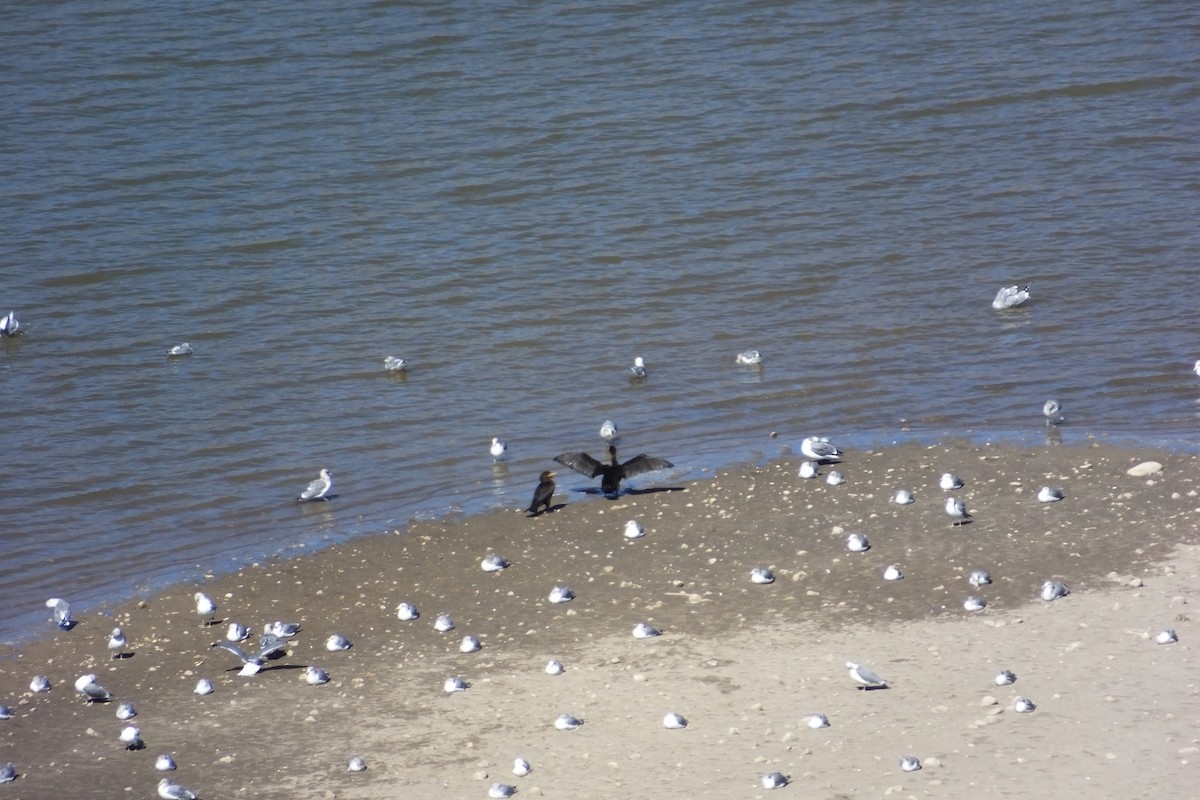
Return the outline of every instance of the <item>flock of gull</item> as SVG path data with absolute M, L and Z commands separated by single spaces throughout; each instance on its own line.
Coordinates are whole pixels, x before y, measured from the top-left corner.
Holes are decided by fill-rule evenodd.
M 600 492 L 611 499 L 619 495 L 622 480 L 675 466 L 666 459 L 641 454 L 622 462 L 617 455 L 618 428 L 612 420 L 605 420 L 598 433 L 607 445 L 607 463 L 584 452 L 564 452 L 552 460 L 587 477 L 601 479 Z M 285 657 L 301 629 L 300 624 L 277 621 L 264 625 L 263 632 L 253 643 L 251 630 L 236 621 L 227 621 L 224 638 L 210 646 L 227 652 L 240 663 L 239 677 L 257 676 L 274 660 Z M 844 454 L 826 438 L 812 436 L 800 442 L 804 459 L 797 472 L 800 479 L 816 479 L 826 465 L 837 464 Z M 139 726 L 131 720 L 138 714 L 131 700 L 118 703 L 115 716 L 121 723 L 117 739 L 127 751 L 146 748 Z M 84 673 L 75 680 L 74 690 L 88 705 L 112 703 L 117 696 L 100 684 L 97 674 Z M 543 470 L 527 513 L 536 516 L 554 509 L 555 472 Z M 887 690 L 891 684 L 867 666 L 850 660 L 845 665 L 849 679 L 862 691 Z M 298 503 L 333 500 L 331 471 L 324 469 L 294 498 Z M 65 632 L 76 626 L 68 601 L 56 597 L 45 601 L 53 623 Z M 218 605 L 203 592 L 194 593 L 195 611 L 205 628 L 226 623 L 217 619 Z M 1029 300 L 1029 287 L 1003 287 L 992 302 L 995 309 L 1015 308 Z M 198 793 L 164 776 L 157 785 L 157 795 L 165 800 L 196 800 Z M 960 497 L 946 496 L 943 509 L 955 528 L 972 522 L 973 517 Z M 120 626 L 114 628 L 106 642 L 110 660 L 129 657 L 129 638 Z M 1048 603 L 1071 593 L 1063 582 L 1050 579 L 1042 584 L 1037 595 Z M 1042 407 L 1046 425 L 1055 427 L 1064 421 L 1061 403 L 1051 399 Z M 307 665 L 301 674 L 306 683 L 317 687 L 330 681 L 329 674 L 319 666 Z M 780 771 L 760 775 L 760 785 L 767 790 L 788 786 L 791 778 Z M 22 335 L 14 311 L 0 318 L 0 336 L 11 337 Z M 324 646 L 330 654 L 351 649 L 352 643 L 340 633 L 330 633 Z M 569 731 L 585 725 L 584 720 L 565 712 L 553 720 L 554 729 Z M 484 572 L 501 572 L 511 565 L 502 557 L 491 553 L 479 563 Z M 547 599 L 552 604 L 570 603 L 577 595 L 567 586 L 555 585 Z M 865 534 L 851 532 L 845 544 L 850 552 L 866 552 L 871 546 Z M 413 603 L 400 602 L 395 613 L 400 621 L 417 621 L 421 614 Z M 460 676 L 446 677 L 443 688 L 447 694 L 468 691 L 472 685 Z M 764 357 L 755 349 L 737 354 L 735 363 L 742 366 L 761 366 Z M 993 582 L 989 572 L 977 569 L 968 574 L 968 583 L 975 591 Z M 938 483 L 943 492 L 954 492 L 965 486 L 961 477 L 945 472 Z M 641 621 L 630 632 L 635 639 L 653 639 L 663 631 Z M 497 781 L 488 788 L 489 798 L 512 797 L 518 787 Z M 495 463 L 507 458 L 508 444 L 496 436 L 490 443 L 489 454 Z M 665 729 L 685 729 L 689 720 L 672 710 L 661 721 Z M 749 573 L 754 584 L 770 584 L 776 580 L 772 570 L 758 566 Z M 637 357 L 629 370 L 630 381 L 644 381 L 649 373 L 643 358 Z M 1041 503 L 1062 501 L 1063 489 L 1045 486 L 1036 495 Z M 433 629 L 444 634 L 456 629 L 450 614 L 439 614 L 433 622 Z M 624 527 L 624 538 L 636 540 L 646 535 L 643 525 L 632 519 Z M 467 633 L 458 648 L 464 654 L 478 652 L 483 646 L 479 639 Z M 165 752 L 155 758 L 155 770 L 173 773 L 177 763 Z M 922 769 L 919 757 L 904 755 L 899 758 L 899 768 L 907 773 Z M 1011 704 L 1017 713 L 1032 713 L 1037 707 L 1030 699 L 1017 695 Z M 528 776 L 534 768 L 526 758 L 517 757 L 511 770 L 516 777 Z M 52 690 L 48 677 L 37 674 L 28 685 L 34 694 Z M 986 608 L 986 599 L 972 593 L 963 603 L 964 610 L 975 612 Z M 897 489 L 892 499 L 899 506 L 916 502 L 912 489 Z M 12 763 L 0 766 L 0 784 L 14 780 L 20 775 Z M 1018 679 L 1012 671 L 1000 670 L 993 679 L 997 686 L 1011 685 Z M 828 716 L 819 713 L 808 716 L 807 726 L 816 729 L 830 726 Z M 200 696 L 217 690 L 208 678 L 199 678 L 193 691 Z M 1171 644 L 1179 640 L 1174 630 L 1166 629 L 1154 637 L 1158 644 Z M 194 349 L 185 342 L 167 351 L 170 358 L 191 355 Z M 405 360 L 389 356 L 384 363 L 386 371 L 404 371 Z M 543 669 L 549 676 L 564 673 L 565 665 L 552 658 Z M 367 768 L 363 758 L 355 756 L 347 761 L 347 771 L 360 772 Z M 883 571 L 884 580 L 901 580 L 904 574 L 892 563 Z M 826 482 L 835 486 L 845 482 L 845 476 L 833 468 L 825 476 Z M 9 708 L 0 703 L 0 720 L 13 716 Z M 1199 360 L 1193 369 L 1200 375 Z

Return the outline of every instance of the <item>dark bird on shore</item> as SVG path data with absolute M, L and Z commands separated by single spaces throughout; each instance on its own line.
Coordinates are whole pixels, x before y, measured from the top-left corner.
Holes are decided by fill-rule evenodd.
M 618 494 L 621 481 L 644 473 L 674 467 L 672 463 L 665 459 L 640 454 L 622 463 L 618 462 L 617 451 L 615 445 L 609 445 L 611 464 L 604 464 L 584 452 L 568 452 L 555 457 L 555 461 L 591 478 L 601 475 L 601 489 L 606 496 L 613 497 Z
M 535 516 L 539 513 L 538 508 L 544 505 L 544 511 L 549 511 L 556 486 L 554 479 L 555 473 L 551 471 L 543 471 L 539 477 L 539 483 L 535 490 L 532 501 L 527 511 Z

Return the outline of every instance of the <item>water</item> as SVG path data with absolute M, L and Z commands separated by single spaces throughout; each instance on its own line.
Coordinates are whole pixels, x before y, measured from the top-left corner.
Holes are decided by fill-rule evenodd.
M 675 461 L 668 483 L 716 466 L 771 457 L 811 432 L 848 444 L 963 436 L 1039 441 L 1043 400 L 1064 402 L 1068 443 L 1094 433 L 1190 449 L 1200 407 L 1194 294 L 1198 213 L 1196 9 L 1182 1 L 988 6 L 971 3 L 529 3 L 439 2 L 248 3 L 24 2 L 0 6 L 0 306 L 16 310 L 26 336 L 0 342 L 3 562 L 0 568 L 0 637 L 43 622 L 43 599 L 60 594 L 87 608 L 266 556 L 396 528 L 415 517 L 527 504 L 539 473 L 562 450 L 602 450 L 597 428 L 609 416 L 621 426 L 626 456 L 643 451 Z M 290 501 L 322 466 L 334 471 L 336 501 L 302 506 Z M 999 314 L 989 304 L 1000 285 L 1032 282 L 1033 302 Z M 486 450 L 494 434 L 510 441 L 511 460 L 495 471 Z M 767 358 L 761 371 L 734 366 L 735 353 L 753 346 Z M 625 374 L 635 354 L 647 359 L 650 380 L 632 385 Z M 388 354 L 412 364 L 404 377 L 382 371 Z M 166 349 L 185 340 L 196 354 L 168 361 Z M 583 476 L 561 475 L 560 488 L 584 487 Z

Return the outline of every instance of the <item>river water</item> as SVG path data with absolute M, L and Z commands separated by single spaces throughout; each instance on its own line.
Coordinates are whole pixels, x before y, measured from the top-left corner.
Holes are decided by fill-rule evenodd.
M 677 465 L 641 483 L 676 482 L 720 466 L 775 457 L 816 432 L 849 447 L 958 437 L 1043 442 L 1042 402 L 1057 396 L 1068 415 L 1059 435 L 1068 445 L 1096 435 L 1190 450 L 1200 414 L 1197 317 L 1200 103 L 1194 3 L 1106 1 L 1060 4 L 703 2 L 567 3 L 397 2 L 12 2 L 0 9 L 0 313 L 16 310 L 24 336 L 2 340 L 0 638 L 19 639 L 45 620 L 44 598 L 61 594 L 86 609 L 262 558 L 396 528 L 413 518 L 527 505 L 539 472 L 562 450 L 600 450 L 599 423 L 616 420 L 625 456 L 645 451 Z M 334 471 L 336 500 L 303 506 L 291 500 L 322 466 Z M 999 287 L 1031 283 L 1032 300 L 1006 313 L 989 307 Z M 559 499 L 580 501 L 588 479 L 562 470 Z M 509 440 L 511 457 L 496 468 L 487 452 L 492 435 Z M 761 369 L 736 367 L 733 356 L 750 347 L 765 355 Z M 649 379 L 629 381 L 634 356 L 647 359 Z M 400 376 L 382 369 L 389 354 L 410 364 Z M 186 340 L 195 354 L 168 360 L 167 348 Z

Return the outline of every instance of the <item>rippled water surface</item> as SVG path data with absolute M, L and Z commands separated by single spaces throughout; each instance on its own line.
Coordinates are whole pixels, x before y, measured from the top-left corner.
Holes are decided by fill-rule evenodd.
M 24 336 L 0 341 L 3 560 L 0 564 L 0 637 L 13 638 L 45 618 L 43 599 L 60 594 L 88 607 L 276 553 L 398 527 L 413 517 L 527 504 L 538 474 L 562 450 L 600 449 L 599 423 L 617 420 L 625 450 L 669 457 L 678 467 L 649 480 L 678 481 L 717 465 L 772 457 L 811 432 L 851 445 L 960 436 L 1041 441 L 1041 402 L 1055 395 L 1067 409 L 1066 442 L 1098 434 L 1192 449 L 1200 399 L 1196 324 L 1197 232 L 1198 13 L 1190 3 L 1107 1 L 1073 4 L 683 2 L 498 4 L 443 2 L 257 3 L 19 2 L 0 5 L 0 311 L 16 310 Z M 290 500 L 324 466 L 335 473 L 335 501 L 299 506 Z M 989 308 L 997 288 L 1030 282 L 1034 299 L 1013 312 Z M 510 460 L 495 470 L 487 451 L 492 435 L 510 441 Z M 761 370 L 734 366 L 735 354 L 753 346 L 766 356 Z M 644 384 L 626 376 L 636 354 L 651 368 Z M 402 376 L 382 370 L 388 354 L 410 362 Z M 560 491 L 588 486 L 583 476 L 560 473 Z M 166 349 L 185 340 L 195 355 L 168 360 Z

